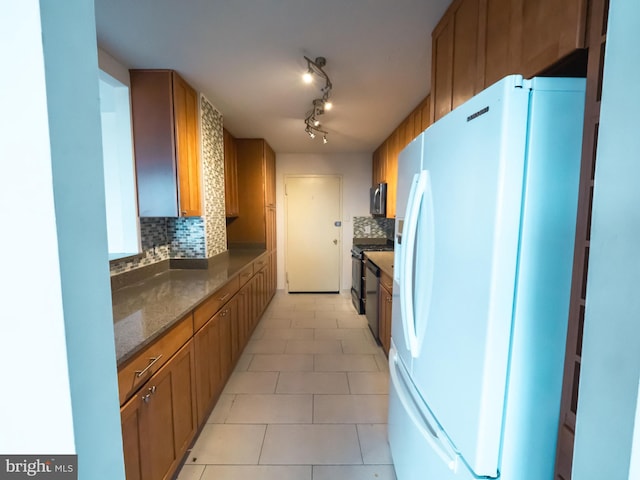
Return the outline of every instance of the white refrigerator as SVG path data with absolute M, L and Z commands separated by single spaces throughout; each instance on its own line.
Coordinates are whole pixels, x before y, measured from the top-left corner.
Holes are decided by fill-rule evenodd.
M 390 381 L 388 437 L 398 480 L 440 480 L 492 478 L 507 480 L 553 480 L 574 246 L 584 108 L 584 79 L 540 78 L 526 80 L 516 75 L 504 78 L 433 124 L 399 154 L 393 302 L 392 344 L 389 355 Z

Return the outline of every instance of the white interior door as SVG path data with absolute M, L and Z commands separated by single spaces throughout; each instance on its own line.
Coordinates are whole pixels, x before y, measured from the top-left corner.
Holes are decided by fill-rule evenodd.
M 333 175 L 320 175 L 316 176 L 285 176 L 286 279 L 288 292 L 339 292 L 340 288 L 341 217 L 342 204 L 341 177 Z

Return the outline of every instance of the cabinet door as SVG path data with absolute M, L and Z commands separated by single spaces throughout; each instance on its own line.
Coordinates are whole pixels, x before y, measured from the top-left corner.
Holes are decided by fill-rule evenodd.
M 126 478 L 129 480 L 141 480 L 143 477 L 142 467 L 143 463 L 142 456 L 143 431 L 141 409 L 143 403 L 141 395 L 134 395 L 121 409 L 121 422 L 122 430 L 123 450 Z
M 240 313 L 239 308 L 240 296 L 238 294 L 228 303 L 231 313 L 229 321 L 230 325 L 230 348 L 231 366 L 230 370 L 232 370 L 241 352 L 240 339 Z
M 176 456 L 175 461 L 177 466 L 181 460 L 184 453 L 190 444 L 195 434 L 197 427 L 197 420 L 195 394 L 195 353 L 193 344 L 191 340 L 172 360 L 171 367 L 171 396 L 173 423 L 174 445 Z
M 125 463 L 127 479 L 160 480 L 170 478 L 177 468 L 196 431 L 196 421 L 194 395 L 194 360 L 192 343 L 190 341 L 142 387 L 141 391 L 129 400 L 121 409 Z
M 586 0 L 539 0 L 535 1 L 527 0 L 513 0 L 514 13 L 513 18 L 520 28 L 519 44 L 520 48 L 518 56 L 521 62 L 517 65 L 519 73 L 527 77 L 533 76 L 552 65 L 576 49 L 585 47 L 586 18 L 587 4 Z
M 220 336 L 219 341 L 220 369 L 221 377 L 218 392 L 221 391 L 232 369 L 232 322 L 234 319 L 234 304 L 230 302 L 225 305 L 220 313 Z
M 372 156 L 372 179 L 371 183 L 372 187 L 380 183 L 380 171 L 381 153 L 380 151 L 382 147 L 380 146 L 374 152 Z
M 250 332 L 250 325 L 252 310 L 252 301 L 251 296 L 253 281 L 249 280 L 240 290 L 237 295 L 237 311 L 238 333 L 238 345 L 239 353 L 241 353 L 245 346 L 248 340 Z
M 132 123 L 134 142 L 136 177 L 139 213 L 141 217 L 174 217 L 178 215 L 178 186 L 176 181 L 175 144 L 172 98 L 172 79 L 170 70 L 155 71 L 141 70 L 130 70 L 131 87 Z
M 428 128 L 431 123 L 431 95 L 428 95 L 422 103 L 421 106 L 421 132 Z
M 265 210 L 265 216 L 266 238 L 266 247 L 267 251 L 272 251 L 276 249 L 277 234 L 276 231 L 276 211 L 275 207 L 267 207 Z
M 380 285 L 378 300 L 379 304 L 379 317 L 380 321 L 379 330 L 380 341 L 384 351 L 387 356 L 390 348 L 391 330 L 392 306 L 392 295 L 381 283 Z
M 403 122 L 405 126 L 404 129 L 404 139 L 402 143 L 402 148 L 406 147 L 414 138 L 414 111 Z
M 186 83 L 177 73 L 173 71 L 173 92 L 176 147 L 176 157 L 179 185 L 179 210 L 180 216 L 198 216 L 202 215 L 200 189 L 199 140 L 198 123 L 199 105 L 197 92 Z
M 519 49 L 518 45 L 521 27 L 519 21 L 515 21 L 515 17 L 513 13 L 515 4 L 514 0 L 486 0 L 486 22 L 482 29 L 485 37 L 484 66 L 484 79 L 483 84 L 485 88 L 493 84 L 505 76 L 514 73 L 519 73 L 517 66 L 520 60 L 515 58 Z
M 148 382 L 149 386 L 146 395 L 150 395 L 142 410 L 146 427 L 144 442 L 146 451 L 145 458 L 148 462 L 147 468 L 149 475 L 144 477 L 152 480 L 160 480 L 168 477 L 168 473 L 175 469 L 195 431 L 195 419 L 192 401 L 190 381 L 192 377 L 193 351 L 190 342 Z
M 141 217 L 162 217 L 195 216 L 201 215 L 198 117 L 199 113 L 198 94 L 181 77 L 171 70 L 130 70 L 131 86 L 132 122 L 134 144 L 139 211 Z
M 414 111 L 412 114 L 413 125 L 414 131 L 413 129 L 413 134 L 411 140 L 415 139 L 422 131 L 421 124 L 422 126 L 422 104 L 420 104 Z
M 433 117 L 432 123 L 443 116 L 451 110 L 453 67 L 453 57 L 454 23 L 451 18 L 444 18 L 438 26 L 434 29 L 432 41 L 432 82 L 431 95 L 433 103 L 432 113 Z
M 268 295 L 268 302 L 272 299 L 276 292 L 277 288 L 277 253 L 275 250 L 270 253 L 270 263 L 269 265 L 270 279 Z
M 197 416 L 199 424 L 203 422 L 208 414 L 215 397 L 217 397 L 222 380 L 219 344 L 220 346 L 220 315 L 216 314 L 194 335 L 194 339 L 196 363 L 196 392 Z
M 264 176 L 265 188 L 265 204 L 269 207 L 275 207 L 276 202 L 275 195 L 275 153 L 271 147 L 264 141 L 264 152 L 265 172 Z
M 273 151 L 263 139 L 236 139 L 239 204 L 239 208 L 242 213 L 227 225 L 227 236 L 229 245 L 236 246 L 251 244 L 255 245 L 259 244 L 266 245 L 265 212 L 268 200 L 275 207 L 275 157 Z M 266 164 L 269 164 L 269 181 L 266 180 L 267 171 Z M 265 154 L 269 156 L 269 162 L 265 162 Z
M 387 154 L 385 160 L 385 181 L 387 184 L 387 199 L 386 218 L 395 218 L 396 210 L 396 192 L 397 170 L 397 161 L 398 155 L 401 149 L 399 148 L 400 142 L 400 132 L 397 128 L 387 140 Z
M 372 186 L 375 188 L 378 184 L 386 181 L 386 169 L 387 159 L 389 147 L 389 139 L 386 139 L 374 153 L 372 160 Z
M 482 89 L 482 77 L 480 69 L 479 56 L 483 49 L 479 41 L 479 30 L 480 4 L 479 0 L 458 0 L 451 5 L 434 31 L 432 41 L 433 50 L 432 55 L 432 94 L 434 102 L 434 120 L 438 119 L 470 98 Z
M 226 129 L 223 129 L 224 158 L 225 201 L 226 217 L 237 217 L 239 214 L 238 195 L 237 180 L 237 159 L 235 139 Z

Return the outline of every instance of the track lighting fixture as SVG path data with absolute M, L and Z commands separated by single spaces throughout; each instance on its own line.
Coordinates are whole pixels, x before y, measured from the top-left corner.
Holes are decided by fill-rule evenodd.
M 305 119 L 305 131 L 313 140 L 318 132 L 323 134 L 323 141 L 324 145 L 328 142 L 327 138 L 328 132 L 320 128 L 321 124 L 318 117 L 332 108 L 332 104 L 329 99 L 332 88 L 332 83 L 323 68 L 326 64 L 326 59 L 323 57 L 317 57 L 314 61 L 304 55 L 304 57 L 307 62 L 307 71 L 303 75 L 303 81 L 306 83 L 312 83 L 314 74 L 325 80 L 325 85 L 321 89 L 322 97 L 314 99 L 312 102 L 313 107 L 311 111 L 307 112 Z

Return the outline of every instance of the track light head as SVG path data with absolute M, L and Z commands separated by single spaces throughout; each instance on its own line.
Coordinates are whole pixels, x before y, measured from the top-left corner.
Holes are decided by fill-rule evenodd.
M 318 132 L 323 134 L 323 144 L 327 143 L 327 136 L 328 132 L 320 128 L 321 123 L 318 117 L 332 108 L 332 103 L 328 101 L 332 87 L 332 83 L 323 68 L 326 64 L 326 59 L 323 57 L 316 57 L 314 61 L 304 55 L 307 65 L 308 70 L 303 76 L 304 83 L 311 83 L 313 79 L 314 74 L 319 76 L 325 80 L 325 85 L 321 88 L 322 98 L 317 98 L 312 101 L 313 108 L 305 117 L 305 131 L 313 140 Z

